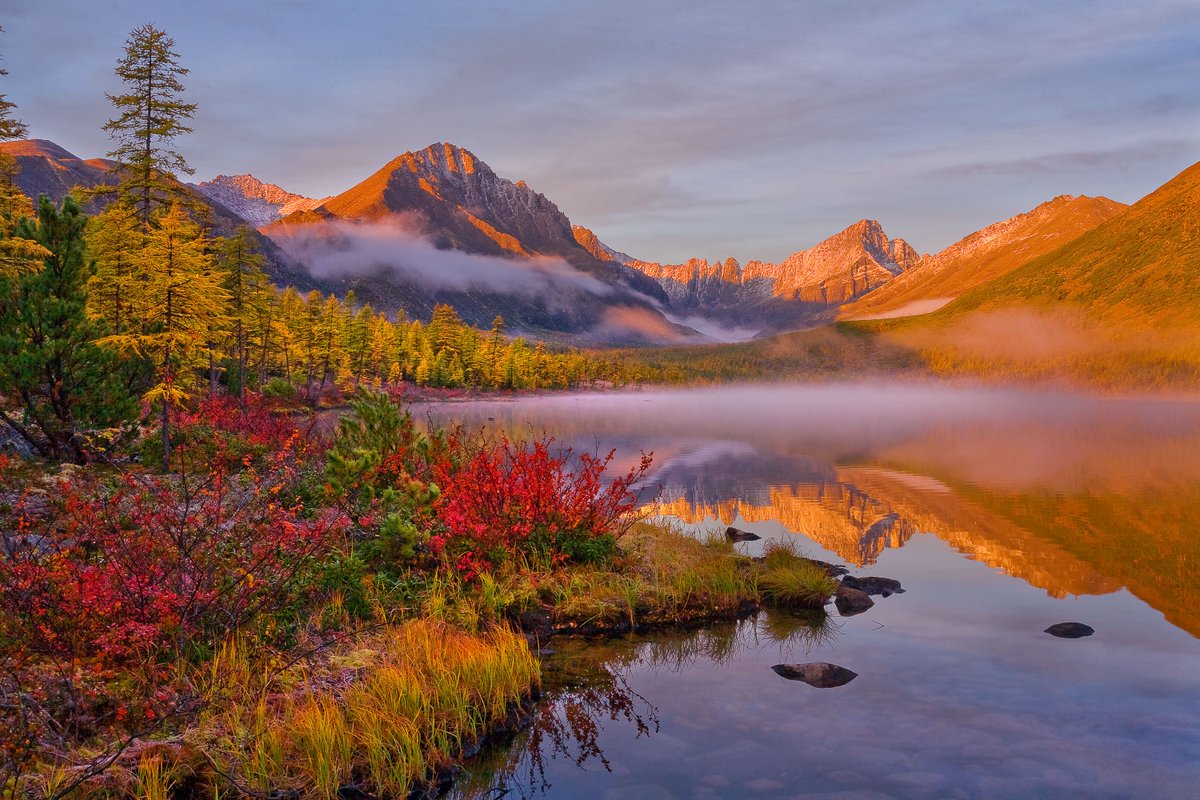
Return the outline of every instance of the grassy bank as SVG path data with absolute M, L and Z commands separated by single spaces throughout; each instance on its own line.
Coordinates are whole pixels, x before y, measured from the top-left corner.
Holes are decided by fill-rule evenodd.
M 569 452 L 547 439 L 520 443 L 441 429 L 422 430 L 386 396 L 362 393 L 325 439 L 294 415 L 214 399 L 179 417 L 171 464 L 153 461 L 155 430 L 103 465 L 57 468 L 45 463 L 5 459 L 0 497 L 0 667 L 0 787 L 4 797 L 107 797 L 335 796 L 344 786 L 394 796 L 431 784 L 491 731 L 513 726 L 539 685 L 538 666 L 528 642 L 566 632 L 608 633 L 736 618 L 766 603 L 820 609 L 836 587 L 821 569 L 785 548 L 773 548 L 759 561 L 739 556 L 724 538 L 701 541 L 674 529 L 636 521 L 634 497 L 650 457 L 624 475 L 604 475 L 613 455 Z

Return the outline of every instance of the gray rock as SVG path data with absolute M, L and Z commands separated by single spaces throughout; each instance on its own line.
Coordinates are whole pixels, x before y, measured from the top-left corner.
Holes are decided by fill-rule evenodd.
M 875 604 L 865 592 L 843 584 L 838 587 L 835 599 L 835 606 L 841 616 L 851 616 L 865 612 Z
M 824 662 L 811 662 L 803 664 L 780 664 L 772 666 L 772 670 L 785 679 L 801 681 L 818 688 L 834 688 L 844 685 L 857 677 L 857 673 L 840 666 Z
M 728 539 L 735 542 L 744 541 L 754 541 L 762 539 L 759 535 L 749 532 L 740 530 L 734 527 L 728 527 L 725 534 Z
M 834 578 L 848 574 L 848 569 L 842 565 L 836 565 L 815 559 L 803 559 L 806 561 L 820 568 L 830 577 Z
M 880 595 L 887 597 L 894 593 L 901 593 L 905 591 L 901 586 L 900 582 L 889 578 L 869 576 L 858 577 L 847 575 L 843 578 L 843 585 L 862 591 L 870 595 Z
M 1056 637 L 1074 639 L 1093 635 L 1095 633 L 1094 629 L 1085 624 L 1077 622 L 1064 622 L 1052 625 L 1043 631 Z

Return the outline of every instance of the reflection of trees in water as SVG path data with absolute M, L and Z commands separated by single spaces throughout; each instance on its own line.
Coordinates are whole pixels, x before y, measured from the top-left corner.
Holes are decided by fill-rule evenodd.
M 771 644 L 789 652 L 802 645 L 806 652 L 833 640 L 839 628 L 825 612 L 784 613 L 772 611 L 740 622 L 719 624 L 687 633 L 665 633 L 617 639 L 562 640 L 560 650 L 545 661 L 544 693 L 524 728 L 510 740 L 485 752 L 458 780 L 450 796 L 460 798 L 534 797 L 552 787 L 547 773 L 551 762 L 561 759 L 582 770 L 599 767 L 611 773 L 611 765 L 602 747 L 602 735 L 616 723 L 616 728 L 631 732 L 633 740 L 659 733 L 660 722 L 655 704 L 632 688 L 625 674 L 632 669 L 681 672 L 700 662 L 724 664 L 743 652 Z
M 561 758 L 582 769 L 595 764 L 610 772 L 611 766 L 599 742 L 607 721 L 633 728 L 635 738 L 648 737 L 659 730 L 657 710 L 647 699 L 632 689 L 624 675 L 606 664 L 596 664 L 593 673 L 582 682 L 572 681 L 574 685 L 547 692 L 534 710 L 525 729 L 505 748 L 498 748 L 482 758 L 456 784 L 453 796 L 467 798 L 531 797 L 550 788 L 547 772 L 548 762 Z

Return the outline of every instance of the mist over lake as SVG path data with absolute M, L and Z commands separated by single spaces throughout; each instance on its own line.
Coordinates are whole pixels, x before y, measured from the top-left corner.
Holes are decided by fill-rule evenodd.
M 705 537 L 734 526 L 763 537 L 736 547 L 753 556 L 774 540 L 794 541 L 810 557 L 846 565 L 856 574 L 896 578 L 906 590 L 814 633 L 809 624 L 777 611 L 698 633 L 645 635 L 588 644 L 546 660 L 550 715 L 583 708 L 580 691 L 643 700 L 659 729 L 639 734 L 638 716 L 610 718 L 593 708 L 601 733 L 581 749 L 536 734 L 517 740 L 484 786 L 548 785 L 550 797 L 799 797 L 1186 796 L 1200 773 L 1200 595 L 1200 405 L 1191 399 L 1100 396 L 1055 391 L 854 383 L 620 392 L 432 405 L 415 413 L 522 436 L 550 433 L 577 450 L 618 452 L 614 464 L 627 467 L 643 448 L 656 453 L 643 511 Z M 768 667 L 781 661 L 832 661 L 860 675 L 845 687 L 823 691 L 779 679 Z M 1042 630 L 1061 621 L 1083 621 L 1097 632 L 1083 640 L 1056 639 Z

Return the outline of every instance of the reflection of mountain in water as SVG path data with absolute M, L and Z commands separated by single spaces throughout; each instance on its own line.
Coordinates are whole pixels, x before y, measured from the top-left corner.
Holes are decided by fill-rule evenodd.
M 692 522 L 776 521 L 857 565 L 872 564 L 886 548 L 903 546 L 916 532 L 930 532 L 964 554 L 1055 595 L 1108 593 L 1125 587 L 1187 632 L 1200 635 L 1200 422 L 1200 403 L 979 389 L 822 385 L 818 386 L 726 387 L 685 392 L 551 398 L 477 408 L 475 412 L 514 434 L 550 431 L 581 450 L 618 448 L 614 468 L 627 469 L 642 448 L 656 452 L 652 483 L 662 490 L 658 510 Z
M 732 526 L 738 518 L 750 523 L 777 521 L 792 532 L 802 534 L 856 566 L 872 565 L 884 549 L 902 547 L 916 532 L 931 532 L 964 554 L 1034 585 L 1057 597 L 1073 594 L 1096 594 L 1117 590 L 1121 584 L 1106 578 L 1087 563 L 1053 543 L 1047 542 L 945 489 L 935 481 L 893 471 L 870 468 L 831 468 L 835 478 L 817 483 L 771 487 L 758 495 L 766 500 L 728 500 L 704 503 L 683 496 L 652 505 L 653 513 L 677 517 L 693 525 L 711 518 Z

